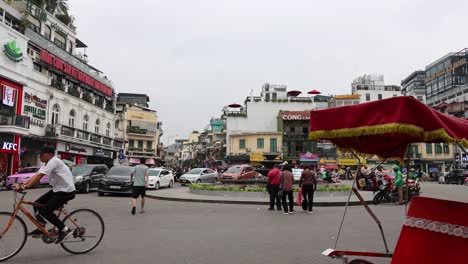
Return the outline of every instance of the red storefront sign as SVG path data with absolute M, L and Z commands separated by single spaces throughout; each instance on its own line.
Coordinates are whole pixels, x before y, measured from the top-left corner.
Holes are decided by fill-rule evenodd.
M 49 53 L 45 50 L 41 50 L 41 60 L 47 64 L 64 73 L 84 83 L 109 96 L 112 96 L 113 90 L 105 85 L 86 74 L 72 66 Z

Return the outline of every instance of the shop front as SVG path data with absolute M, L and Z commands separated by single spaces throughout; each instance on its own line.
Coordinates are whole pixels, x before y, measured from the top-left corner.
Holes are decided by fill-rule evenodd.
M 132 165 L 136 165 L 140 164 L 141 157 L 130 157 L 128 161 L 129 164 Z M 150 167 L 155 167 L 153 166 L 157 165 L 155 159 L 153 158 L 146 158 L 142 157 L 146 160 L 145 163 L 146 165 Z
M 57 152 L 59 157 L 63 160 L 68 160 L 73 162 L 77 164 L 87 164 L 88 162 L 88 158 L 93 155 L 93 148 L 88 146 L 60 141 L 60 142 L 57 143 Z
M 311 166 L 315 169 L 316 169 L 319 161 L 319 156 L 310 152 L 305 152 L 307 153 L 301 153 L 299 156 L 299 160 L 300 164 L 305 166 L 306 165 Z
M 319 161 L 318 167 L 320 168 L 324 168 L 328 170 L 331 170 L 338 169 L 338 164 L 337 160 L 333 159 L 327 159 L 321 158 Z
M 19 167 L 19 157 L 20 149 L 19 145 L 17 141 L 15 141 L 15 136 L 11 134 L 0 134 L 0 174 L 10 175 L 17 171 Z
M 106 164 L 108 167 L 113 165 L 114 161 L 113 157 L 115 152 L 101 148 L 93 148 L 93 155 L 88 157 L 87 159 L 87 163 L 90 164 Z

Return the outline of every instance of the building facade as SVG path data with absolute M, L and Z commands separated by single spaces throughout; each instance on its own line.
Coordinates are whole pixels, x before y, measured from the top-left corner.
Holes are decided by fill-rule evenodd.
M 406 78 L 405 79 L 401 81 L 402 93 L 403 95 L 408 96 L 413 96 L 419 101 L 426 103 L 426 97 L 425 76 L 425 71 L 415 71 Z
M 468 49 L 463 49 L 462 51 L 450 53 L 430 64 L 425 69 L 425 80 L 427 103 L 430 106 L 434 106 L 444 102 L 459 101 L 468 101 L 468 87 L 467 83 L 468 73 Z
M 392 85 L 385 85 L 384 76 L 379 74 L 367 74 L 362 76 L 357 77 L 351 84 L 352 90 L 352 94 L 360 94 L 360 103 L 373 101 L 385 99 L 402 95 L 400 86 Z

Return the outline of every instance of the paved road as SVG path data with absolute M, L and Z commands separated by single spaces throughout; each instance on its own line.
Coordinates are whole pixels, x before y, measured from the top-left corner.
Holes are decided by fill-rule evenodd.
M 262 263 L 340 263 L 321 256 L 323 250 L 332 246 L 343 211 L 340 207 L 318 208 L 312 215 L 300 213 L 289 215 L 268 211 L 263 207 L 248 205 L 230 205 L 172 202 L 156 200 L 147 200 L 147 213 L 134 216 L 130 214 L 129 198 L 114 196 L 98 197 L 96 193 L 79 194 L 68 209 L 87 207 L 99 211 L 106 222 L 106 233 L 102 244 L 92 252 L 81 256 L 70 255 L 55 245 L 45 245 L 39 240 L 29 239 L 23 251 L 7 263 L 173 263 L 177 264 Z M 338 247 L 382 251 L 383 246 L 376 226 L 362 207 L 357 206 L 349 208 Z M 404 206 L 380 205 L 372 208 L 382 221 L 388 242 L 392 249 L 396 243 L 404 216 Z M 450 198 L 464 201 L 468 201 L 468 186 L 423 184 L 424 195 Z M 11 210 L 12 196 L 11 191 L 1 191 L 0 196 L 0 210 Z M 34 200 L 46 189 L 30 190 L 27 197 Z M 377 263 L 390 263 L 386 260 Z

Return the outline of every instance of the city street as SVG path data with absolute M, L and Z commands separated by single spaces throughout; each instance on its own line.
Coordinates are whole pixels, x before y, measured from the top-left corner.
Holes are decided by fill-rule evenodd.
M 148 199 L 146 213 L 133 216 L 130 212 L 129 197 L 113 196 L 98 197 L 96 193 L 78 195 L 67 209 L 90 208 L 99 212 L 105 220 L 106 230 L 103 242 L 93 251 L 85 255 L 70 255 L 57 245 L 45 245 L 39 240 L 29 238 L 23 250 L 8 263 L 173 263 L 204 263 L 208 264 L 231 263 L 340 263 L 328 259 L 320 254 L 324 249 L 332 247 L 343 212 L 343 207 L 318 207 L 312 215 L 300 212 L 290 215 L 268 211 L 263 207 L 248 205 L 230 205 L 164 201 Z M 338 247 L 349 249 L 383 251 L 383 244 L 377 228 L 362 206 L 349 207 Z M 391 249 L 394 248 L 404 217 L 404 206 L 380 205 L 371 207 L 381 220 Z M 424 195 L 433 197 L 453 199 L 464 201 L 468 200 L 468 186 L 440 185 L 433 183 L 422 183 L 422 190 Z M 11 211 L 13 196 L 11 191 L 0 191 L 0 211 Z M 33 200 L 48 189 L 29 190 L 27 198 Z M 389 260 L 381 260 L 376 263 L 389 263 Z M 176 186 L 174 192 L 186 187 Z

